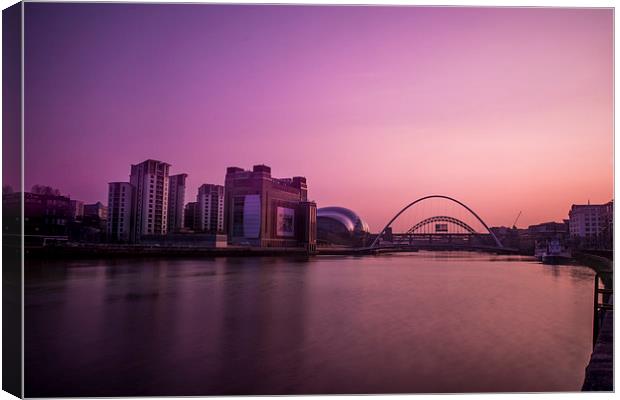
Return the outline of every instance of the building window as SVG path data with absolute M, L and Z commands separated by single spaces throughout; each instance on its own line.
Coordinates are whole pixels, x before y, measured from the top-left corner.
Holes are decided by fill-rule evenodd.
M 245 200 L 244 196 L 238 196 L 233 199 L 233 220 L 232 235 L 236 237 L 241 237 L 244 235 L 243 222 L 244 200 Z

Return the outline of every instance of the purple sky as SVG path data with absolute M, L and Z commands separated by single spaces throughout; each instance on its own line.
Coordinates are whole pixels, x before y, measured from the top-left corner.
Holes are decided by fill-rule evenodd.
M 128 180 L 130 165 L 152 157 L 172 164 L 172 173 L 189 173 L 188 201 L 193 201 L 200 183 L 223 183 L 226 166 L 249 168 L 256 163 L 269 164 L 275 177 L 307 176 L 310 196 L 320 206 L 339 205 L 355 210 L 377 231 L 401 206 L 414 199 L 432 193 L 449 194 L 469 204 L 492 225 L 510 225 L 520 210 L 524 211 L 519 225 L 566 218 L 571 203 L 608 202 L 613 194 L 612 46 L 613 20 L 612 9 L 353 7 L 102 4 L 57 4 L 27 3 L 25 23 L 26 189 L 37 183 L 51 185 L 79 200 L 106 202 L 108 181 Z

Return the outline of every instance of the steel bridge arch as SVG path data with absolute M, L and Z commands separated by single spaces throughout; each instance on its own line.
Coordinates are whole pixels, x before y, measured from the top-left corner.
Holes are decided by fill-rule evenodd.
M 485 228 L 489 232 L 493 238 L 498 247 L 503 248 L 503 246 L 495 234 L 491 231 L 487 225 L 473 210 L 463 203 L 451 197 L 443 195 L 428 195 L 420 198 L 410 203 L 398 212 L 386 225 L 374 240 L 370 246 L 370 248 L 375 248 L 379 240 L 385 232 L 391 225 L 401 214 L 414 205 L 422 201 L 432 198 L 439 198 L 446 199 L 458 204 L 464 208 L 472 214 Z
M 464 229 L 470 233 L 477 233 L 474 229 L 466 223 L 456 218 L 447 216 L 434 216 L 425 219 L 419 222 L 409 229 L 406 233 L 409 234 L 413 234 L 418 229 L 423 226 L 431 224 L 437 222 L 446 222 L 451 223 L 460 227 Z

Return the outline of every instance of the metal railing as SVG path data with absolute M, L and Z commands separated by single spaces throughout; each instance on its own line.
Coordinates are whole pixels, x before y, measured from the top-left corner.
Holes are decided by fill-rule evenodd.
M 596 273 L 595 278 L 594 292 L 593 317 L 593 348 L 595 347 L 598 337 L 603 317 L 606 311 L 613 311 L 613 304 L 606 302 L 613 293 L 613 289 L 600 288 L 599 285 L 600 278 L 598 273 Z M 601 300 L 601 294 L 603 298 Z

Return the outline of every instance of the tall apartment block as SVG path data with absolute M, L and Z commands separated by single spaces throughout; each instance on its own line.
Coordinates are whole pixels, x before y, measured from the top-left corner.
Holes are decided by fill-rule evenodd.
M 225 219 L 229 242 L 233 244 L 247 244 L 263 247 L 303 247 L 312 252 L 316 250 L 316 203 L 307 201 L 307 186 L 305 177 L 298 177 L 280 179 L 271 177 L 271 168 L 264 165 L 256 165 L 250 172 L 237 167 L 228 167 L 225 182 Z
M 198 188 L 196 207 L 196 224 L 195 229 L 200 231 L 212 233 L 220 233 L 224 232 L 224 188 L 222 185 L 204 184 Z
M 177 174 L 169 177 L 168 220 L 168 232 L 174 232 L 184 228 L 184 213 L 185 191 L 187 174 Z
M 137 241 L 144 235 L 162 235 L 167 233 L 168 211 L 169 170 L 170 164 L 155 160 L 149 159 L 139 164 L 131 166 L 130 182 L 135 188 L 134 206 L 133 208 L 135 224 L 132 234 L 132 240 Z
M 197 219 L 196 210 L 197 202 L 190 202 L 186 204 L 184 211 L 184 227 L 193 230 L 197 230 Z
M 115 242 L 127 242 L 131 241 L 131 236 L 133 225 L 132 210 L 134 203 L 134 188 L 129 182 L 109 182 L 108 207 L 107 232 L 109 240 Z

